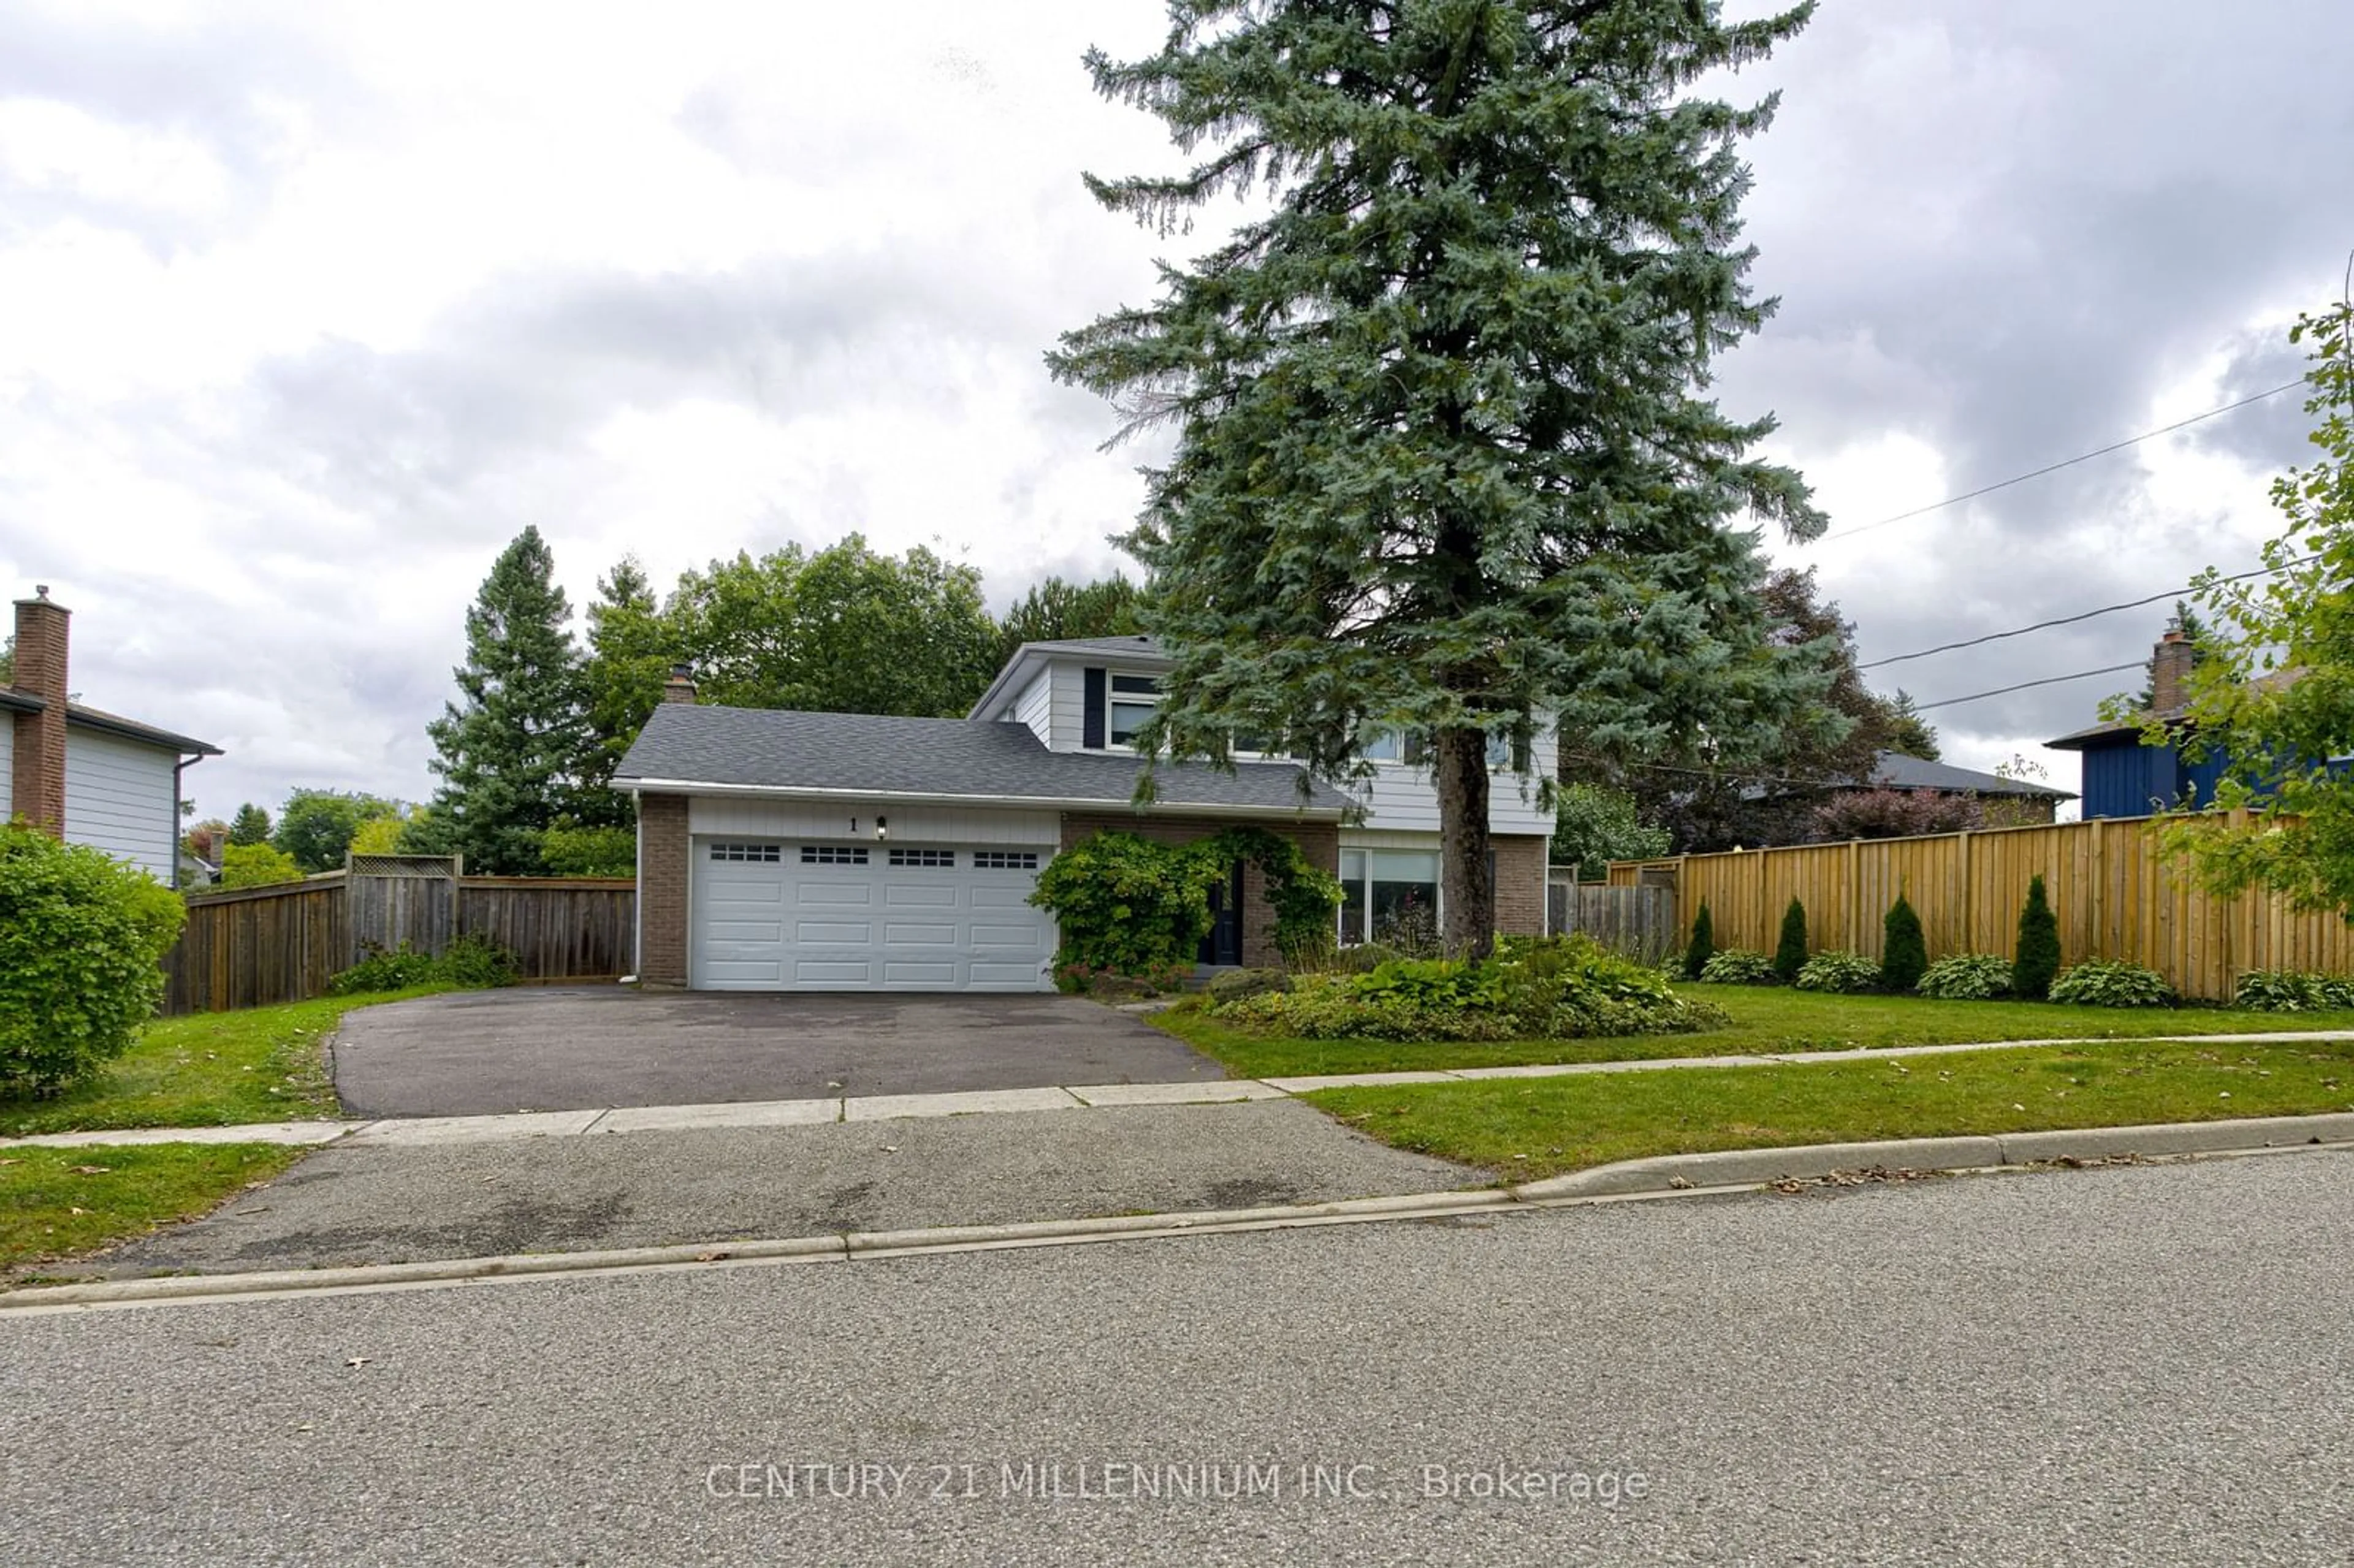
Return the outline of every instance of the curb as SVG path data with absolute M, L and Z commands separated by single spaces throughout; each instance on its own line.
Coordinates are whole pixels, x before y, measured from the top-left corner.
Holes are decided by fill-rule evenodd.
M 1659 1198 L 1735 1194 L 1787 1180 L 1812 1180 L 1857 1170 L 1962 1172 L 2020 1170 L 2062 1161 L 2092 1162 L 2118 1158 L 2178 1159 L 2311 1149 L 2354 1149 L 2354 1112 L 2315 1116 L 1808 1146 L 1646 1158 L 1510 1187 L 1375 1197 L 1315 1204 L 866 1233 L 686 1245 L 88 1283 L 0 1291 L 0 1318 L 117 1308 L 441 1287 L 553 1277 L 867 1259 L 1452 1216 L 1473 1213 Z

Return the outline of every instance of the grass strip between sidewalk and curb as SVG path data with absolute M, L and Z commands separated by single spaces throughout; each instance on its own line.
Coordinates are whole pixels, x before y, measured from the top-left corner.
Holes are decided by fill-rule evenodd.
M 1261 1036 L 1233 1027 L 1201 1011 L 1184 1008 L 1148 1015 L 1149 1022 L 1224 1064 L 1235 1077 L 1272 1077 L 1720 1055 L 1767 1055 L 1910 1045 L 2050 1039 L 2145 1039 L 2157 1036 L 2354 1029 L 2354 1012 L 2276 1012 L 2220 1008 L 2098 1009 L 2051 1003 L 1939 1001 L 1919 997 L 1838 995 L 1778 988 L 1679 984 L 1677 993 L 1721 1006 L 1734 1017 L 1732 1027 L 1694 1033 L 1568 1040 L 1456 1043 L 1305 1039 Z
M 1397 1149 L 1491 1170 L 1514 1182 L 1643 1157 L 1737 1150 L 2354 1111 L 2354 1041 L 2278 1044 L 2165 1043 L 2119 1041 L 1858 1062 L 1734 1067 L 1316 1090 L 1300 1097 L 1350 1126 Z
M 87 1081 L 54 1097 L 0 1096 L 0 1137 L 117 1128 L 232 1126 L 341 1115 L 323 1048 L 345 1014 L 358 1008 L 438 993 L 450 988 L 437 986 L 311 1001 L 231 1012 L 201 1013 L 158 1020 L 147 1024 L 130 1051 Z
M 273 1178 L 309 1151 L 305 1149 L 258 1143 L 96 1145 L 69 1149 L 16 1148 L 0 1153 L 0 1277 L 145 1234 L 162 1225 L 196 1218 L 239 1192 Z

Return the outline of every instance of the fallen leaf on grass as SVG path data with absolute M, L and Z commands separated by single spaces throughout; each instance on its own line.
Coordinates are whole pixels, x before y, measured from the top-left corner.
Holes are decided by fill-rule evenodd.
M 92 1175 L 109 1173 L 111 1168 L 90 1165 L 82 1165 L 73 1168 L 76 1173 L 85 1175 Z

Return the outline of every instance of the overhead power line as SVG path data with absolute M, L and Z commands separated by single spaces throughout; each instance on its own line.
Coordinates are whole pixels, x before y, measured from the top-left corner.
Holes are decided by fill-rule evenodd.
M 1851 536 L 1915 518 L 2094 460 L 2270 398 L 2306 384 L 2305 376 L 2239 400 L 2043 467 L 1935 503 L 1856 527 L 1833 531 L 1820 536 L 1825 540 Z
M 1857 664 L 1859 672 L 1954 651 L 1967 649 L 2163 601 L 2194 591 L 2188 586 L 2136 599 L 1988 634 Z M 2321 558 L 2317 555 L 2285 563 L 2282 567 L 2261 568 L 2216 579 L 2221 582 L 2242 581 L 2310 564 Z
M 2138 660 L 2130 662 L 2025 682 L 1976 694 L 1914 705 L 1913 711 L 1918 713 L 1942 707 L 1969 703 L 2029 689 L 2097 676 L 2147 668 L 2147 660 Z

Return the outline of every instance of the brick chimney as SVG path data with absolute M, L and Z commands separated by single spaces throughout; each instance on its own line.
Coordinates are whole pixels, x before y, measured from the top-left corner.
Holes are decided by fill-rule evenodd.
M 2169 626 L 2156 646 L 2151 665 L 2153 711 L 2163 715 L 2181 709 L 2189 699 L 2190 676 L 2196 661 L 2196 651 L 2190 638 L 2179 626 Z
M 63 836 L 64 823 L 69 610 L 49 600 L 46 585 L 37 587 L 35 598 L 15 601 L 14 690 L 41 698 L 45 705 L 39 712 L 14 714 L 12 811 L 55 836 Z
M 665 703 L 694 704 L 696 700 L 696 688 L 692 676 L 691 664 L 681 662 L 673 665 L 663 687 L 662 700 Z

